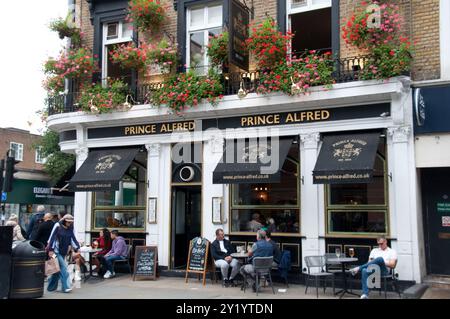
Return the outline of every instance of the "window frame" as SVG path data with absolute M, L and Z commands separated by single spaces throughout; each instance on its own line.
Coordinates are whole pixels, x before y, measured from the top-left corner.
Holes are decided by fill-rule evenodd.
M 136 166 L 140 169 L 145 170 L 145 179 L 143 182 L 145 191 L 144 198 L 144 206 L 133 205 L 135 206 L 113 206 L 115 205 L 108 206 L 102 205 L 96 206 L 96 200 L 97 192 L 92 192 L 91 201 L 91 231 L 95 232 L 100 230 L 105 227 L 96 227 L 95 221 L 96 213 L 101 212 L 110 211 L 119 213 L 128 212 L 134 212 L 138 213 L 142 212 L 144 216 L 143 228 L 110 227 L 106 228 L 113 229 L 117 229 L 121 231 L 121 232 L 130 233 L 136 232 L 141 233 L 146 231 L 147 217 L 147 207 L 148 197 L 147 199 L 148 189 L 147 168 Z
M 290 26 L 290 18 L 289 16 L 293 14 L 311 11 L 327 8 L 331 8 L 332 6 L 332 0 L 328 0 L 328 2 L 323 4 L 319 4 L 313 5 L 313 0 L 306 0 L 307 4 L 303 6 L 296 8 L 292 8 L 292 0 L 286 0 L 287 4 L 286 3 L 286 8 L 287 14 L 286 14 L 288 21 L 288 26 Z
M 300 170 L 300 163 L 301 162 L 289 157 L 285 158 L 293 163 L 297 166 L 297 205 L 287 205 L 283 206 L 267 205 L 233 205 L 233 189 L 234 185 L 230 184 L 228 197 L 229 197 L 228 221 L 232 221 L 232 214 L 233 210 L 249 210 L 256 209 L 261 211 L 270 210 L 280 209 L 285 209 L 296 210 L 298 214 L 299 220 L 299 233 L 284 233 L 276 232 L 272 233 L 272 236 L 283 237 L 301 237 L 301 195 Z M 230 235 L 243 235 L 254 236 L 254 232 L 244 231 L 234 232 L 230 224 Z
M 42 151 L 42 146 L 40 146 L 35 149 L 35 163 L 40 164 L 45 164 L 47 160 L 47 159 L 40 154 Z
M 373 204 L 369 205 L 365 204 L 355 205 L 336 205 L 328 204 L 331 202 L 330 185 L 325 185 L 324 189 L 325 211 L 325 229 L 326 237 L 343 238 L 375 238 L 381 235 L 389 237 L 390 231 L 390 220 L 389 197 L 388 169 L 387 162 L 387 156 L 384 156 L 377 151 L 376 156 L 380 158 L 383 162 L 384 172 L 384 196 L 385 202 L 383 205 L 379 204 Z M 349 232 L 332 232 L 330 226 L 331 212 L 385 212 L 385 233 Z M 385 152 L 387 152 L 387 145 L 385 142 Z
M 101 23 L 102 33 L 101 47 L 102 57 L 102 67 L 101 71 L 102 85 L 106 87 L 107 86 L 108 68 L 108 64 L 109 58 L 107 50 L 107 47 L 111 45 L 125 43 L 129 42 L 133 42 L 133 31 L 130 37 L 124 37 L 123 35 L 124 31 L 124 27 L 132 25 L 127 23 L 123 20 L 118 20 L 116 21 L 110 21 Z M 118 34 L 117 38 L 113 39 L 107 39 L 108 35 L 107 34 L 108 29 L 108 25 L 113 24 L 118 23 Z
M 206 4 L 190 6 L 186 8 L 186 26 L 185 24 L 186 32 L 186 47 L 185 51 L 186 57 L 186 65 L 188 69 L 191 67 L 190 42 L 190 33 L 203 32 L 205 46 L 205 50 L 209 40 L 208 30 L 217 28 L 221 28 L 223 33 L 223 27 L 224 6 L 222 2 L 212 2 Z M 215 7 L 220 5 L 222 9 L 222 19 L 219 20 L 220 22 L 213 24 L 208 24 L 208 19 L 209 7 Z M 191 21 L 191 10 L 201 9 L 199 8 L 203 9 L 203 18 L 204 20 L 202 25 L 197 27 L 191 27 L 190 23 Z M 202 65 L 198 65 L 199 68 L 204 68 L 209 67 L 209 58 L 205 51 L 205 55 Z
M 10 141 L 10 150 L 13 150 L 13 144 L 17 145 L 18 146 L 17 155 L 15 149 L 14 151 L 14 156 L 15 160 L 19 161 L 23 161 L 24 155 L 24 144 L 15 142 Z M 15 156 L 18 155 L 19 155 L 20 153 L 20 157 Z

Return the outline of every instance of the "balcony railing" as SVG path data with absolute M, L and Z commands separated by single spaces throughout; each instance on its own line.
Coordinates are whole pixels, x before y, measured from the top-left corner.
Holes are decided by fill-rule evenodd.
M 364 56 L 342 58 L 333 58 L 334 70 L 332 75 L 334 79 L 335 83 L 351 82 L 361 80 L 362 71 L 367 64 L 370 57 L 368 54 Z M 222 73 L 223 95 L 234 95 L 238 93 L 242 82 L 243 89 L 250 93 L 254 93 L 258 87 L 261 71 L 252 71 L 243 73 Z M 47 101 L 48 105 L 48 115 L 79 111 L 80 107 L 77 103 L 80 92 L 74 92 L 53 97 L 49 97 Z M 137 83 L 130 92 L 133 99 L 134 104 L 148 104 L 152 93 L 163 86 L 162 82 L 155 83 Z M 292 54 L 294 59 L 302 56 L 298 54 Z

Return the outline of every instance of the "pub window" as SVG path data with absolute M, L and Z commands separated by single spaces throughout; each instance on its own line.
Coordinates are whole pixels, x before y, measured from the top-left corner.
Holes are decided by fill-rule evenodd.
M 208 68 L 209 62 L 207 54 L 207 47 L 210 37 L 215 36 L 221 33 L 223 21 L 222 14 L 222 5 L 218 4 L 209 4 L 208 6 L 194 7 L 189 8 L 187 12 L 187 35 L 186 56 L 187 66 L 190 68 L 194 68 L 200 74 L 206 74 Z
M 131 84 L 132 69 L 123 69 L 117 64 L 112 63 L 110 57 L 110 53 L 116 46 L 132 42 L 133 32 L 132 24 L 121 21 L 103 23 L 102 68 L 102 74 L 103 84 L 107 85 L 107 78 L 120 79 L 126 83 Z
M 331 35 L 332 31 L 331 0 L 287 0 L 288 20 L 288 29 L 292 31 L 294 34 L 292 41 L 292 53 L 297 56 L 307 50 L 331 51 L 332 42 Z
M 327 227 L 327 235 L 374 236 L 381 234 L 387 235 L 389 232 L 388 221 L 389 217 L 388 204 L 388 190 L 386 156 L 386 147 L 385 138 L 380 138 L 380 142 L 375 160 L 373 179 L 371 183 L 345 184 L 336 184 L 328 185 L 326 189 Z
M 115 191 L 103 191 L 95 192 L 93 198 L 93 227 L 95 231 L 105 227 L 110 228 L 121 228 L 129 230 L 144 230 L 145 226 L 146 196 L 146 180 L 147 172 L 145 167 L 134 162 L 128 169 L 119 183 L 119 190 Z
M 280 183 L 256 184 L 232 184 L 230 188 L 231 192 L 231 233 L 245 233 L 252 234 L 260 228 L 267 227 L 272 233 L 279 234 L 300 234 L 300 200 L 299 177 L 298 144 L 293 144 L 289 152 L 289 154 L 281 169 L 281 174 Z

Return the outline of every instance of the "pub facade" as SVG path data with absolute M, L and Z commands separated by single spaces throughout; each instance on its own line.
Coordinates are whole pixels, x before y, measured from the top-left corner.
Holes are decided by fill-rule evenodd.
M 131 245 L 154 245 L 158 247 L 159 267 L 170 270 L 185 269 L 189 240 L 199 235 L 213 241 L 216 228 L 222 228 L 235 246 L 248 246 L 254 242 L 256 229 L 267 227 L 280 248 L 291 252 L 294 271 L 304 269 L 303 257 L 335 252 L 338 248 L 347 255 L 351 247 L 361 263 L 365 262 L 379 235 L 384 235 L 399 255 L 397 270 L 401 280 L 420 282 L 424 274 L 419 228 L 421 215 L 417 199 L 417 179 L 415 165 L 411 77 L 404 75 L 381 80 L 363 80 L 354 74 L 361 69 L 340 42 L 340 18 L 348 9 L 346 1 L 321 1 L 320 5 L 306 0 L 307 7 L 299 8 L 289 1 L 255 1 L 252 9 L 237 1 L 185 1 L 169 2 L 167 32 L 175 33 L 182 62 L 189 66 L 194 54 L 204 54 L 195 47 L 232 19 L 233 6 L 244 7 L 249 20 L 261 21 L 267 15 L 272 15 L 281 30 L 301 24 L 303 20 L 329 19 L 324 28 L 316 29 L 320 36 L 310 38 L 309 48 L 328 48 L 342 56 L 333 85 L 310 87 L 307 94 L 289 95 L 281 93 L 259 94 L 253 85 L 252 58 L 242 54 L 228 70 L 224 69 L 224 96 L 215 106 L 203 100 L 195 107 L 176 112 L 165 106 L 156 107 L 144 99 L 139 100 L 141 83 L 160 77 L 159 73 L 153 78 L 134 72 L 135 103 L 129 110 L 99 114 L 78 110 L 74 105 L 59 107 L 50 104 L 49 128 L 60 133 L 60 146 L 63 151 L 76 154 L 77 171 L 68 183 L 75 196 L 74 208 L 76 235 L 88 243 L 104 227 L 119 230 Z M 119 28 L 119 37 L 124 35 L 126 1 L 91 1 L 72 2 L 76 21 L 88 36 L 84 40 L 102 55 L 107 48 L 110 23 Z M 102 77 L 113 73 L 113 66 L 103 60 Z M 235 69 L 239 75 L 237 82 L 232 82 Z M 328 43 L 314 43 L 320 39 Z

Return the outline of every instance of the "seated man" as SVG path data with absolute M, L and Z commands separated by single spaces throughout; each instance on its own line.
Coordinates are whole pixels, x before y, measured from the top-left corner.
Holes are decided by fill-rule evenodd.
M 123 260 L 127 258 L 128 248 L 125 241 L 123 237 L 119 236 L 117 230 L 112 230 L 111 232 L 112 246 L 111 250 L 103 256 L 105 257 L 101 259 L 102 264 L 104 265 L 107 270 L 104 276 L 105 279 L 111 278 L 115 275 L 113 267 L 113 261 L 118 260 Z
M 386 238 L 384 236 L 380 236 L 377 241 L 379 247 L 372 250 L 369 257 L 369 262 L 363 265 L 354 268 L 350 270 L 352 275 L 356 275 L 360 270 L 362 275 L 362 292 L 361 299 L 368 299 L 369 290 L 367 281 L 369 276 L 374 272 L 366 269 L 371 265 L 379 265 L 381 272 L 381 276 L 387 275 L 391 269 L 395 268 L 397 263 L 397 255 L 396 251 L 388 247 Z
M 233 280 L 239 271 L 239 263 L 237 259 L 233 259 L 230 255 L 235 252 L 234 248 L 228 240 L 224 238 L 224 231 L 220 228 L 216 230 L 216 240 L 213 241 L 211 245 L 211 252 L 214 259 L 216 267 L 221 269 L 222 276 L 225 288 L 230 284 L 233 285 Z M 230 266 L 232 269 L 231 274 L 228 279 L 228 273 Z
M 266 234 L 266 241 L 272 245 L 273 249 L 273 255 L 274 259 L 273 263 L 273 267 L 278 267 L 278 265 L 280 262 L 282 253 L 281 252 L 279 247 L 277 243 L 271 239 L 271 233 L 269 230 L 265 230 Z
M 273 256 L 273 245 L 266 241 L 266 232 L 261 229 L 257 231 L 257 242 L 253 245 L 252 249 L 249 253 L 249 258 L 248 260 L 250 264 L 245 265 L 241 267 L 240 272 L 247 281 L 248 284 L 252 287 L 253 291 L 256 291 L 255 274 L 252 262 L 253 257 L 269 257 Z

